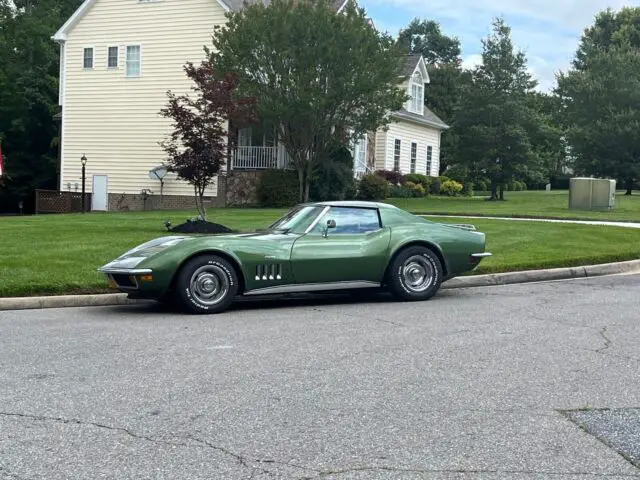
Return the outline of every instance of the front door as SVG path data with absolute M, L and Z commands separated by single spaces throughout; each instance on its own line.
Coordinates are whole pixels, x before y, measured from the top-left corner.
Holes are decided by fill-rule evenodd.
M 108 179 L 107 175 L 93 175 L 93 179 L 91 199 L 91 211 L 108 211 Z
M 390 237 L 390 228 L 382 228 L 377 209 L 373 208 L 345 207 L 332 207 L 323 216 L 312 230 L 295 241 L 291 254 L 291 268 L 296 284 L 363 281 L 380 282 L 386 263 Z M 328 220 L 334 220 L 336 225 L 324 233 Z

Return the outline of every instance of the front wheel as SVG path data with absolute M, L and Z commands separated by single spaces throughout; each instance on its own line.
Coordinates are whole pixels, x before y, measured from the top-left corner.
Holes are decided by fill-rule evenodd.
M 443 267 L 438 257 L 430 248 L 419 246 L 405 248 L 396 256 L 390 268 L 388 284 L 393 295 L 401 300 L 412 301 L 428 300 L 439 290 L 443 277 Z
M 214 255 L 208 255 L 194 258 L 186 263 L 178 274 L 176 285 L 178 299 L 188 312 L 202 314 L 212 314 L 219 313 L 225 310 L 231 305 L 238 290 L 238 278 L 234 267 L 226 260 Z

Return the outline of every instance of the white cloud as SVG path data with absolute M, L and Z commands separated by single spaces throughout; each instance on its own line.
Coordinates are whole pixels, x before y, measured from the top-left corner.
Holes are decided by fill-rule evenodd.
M 514 44 L 527 55 L 529 69 L 540 82 L 539 90 L 548 90 L 554 86 L 556 73 L 569 67 L 583 30 L 592 24 L 597 13 L 607 8 L 619 9 L 627 5 L 639 5 L 638 0 L 631 2 L 624 0 L 428 0 L 358 0 L 367 9 L 393 9 L 395 14 L 379 19 L 372 15 L 376 24 L 384 25 L 394 35 L 399 30 L 395 25 L 404 21 L 403 27 L 414 17 L 433 19 L 440 22 L 446 34 L 457 36 L 462 42 L 464 66 L 473 66 L 479 62 L 480 40 L 490 32 L 491 20 L 497 16 L 503 16 L 511 27 Z

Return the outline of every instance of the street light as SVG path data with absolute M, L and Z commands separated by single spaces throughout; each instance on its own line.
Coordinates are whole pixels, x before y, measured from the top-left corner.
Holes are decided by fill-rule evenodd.
M 84 154 L 81 158 L 82 168 L 82 213 L 85 213 L 85 167 L 87 162 L 87 158 Z

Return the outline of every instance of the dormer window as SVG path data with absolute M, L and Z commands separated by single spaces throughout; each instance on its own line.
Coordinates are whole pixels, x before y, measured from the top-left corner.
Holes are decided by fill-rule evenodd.
M 424 112 L 424 80 L 420 71 L 416 71 L 412 77 L 410 82 L 409 93 L 410 97 L 408 110 L 413 113 L 416 113 L 422 115 Z

